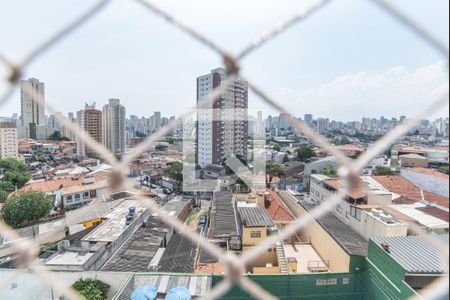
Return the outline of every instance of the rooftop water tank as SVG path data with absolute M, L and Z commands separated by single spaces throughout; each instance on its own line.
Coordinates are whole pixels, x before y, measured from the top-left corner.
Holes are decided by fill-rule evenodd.
M 191 294 L 189 290 L 183 287 L 178 287 L 171 289 L 167 294 L 164 300 L 192 300 L 192 298 Z
M 131 296 L 130 300 L 156 300 L 157 298 L 157 290 L 155 287 L 151 286 L 141 286 L 134 290 L 134 291 Z

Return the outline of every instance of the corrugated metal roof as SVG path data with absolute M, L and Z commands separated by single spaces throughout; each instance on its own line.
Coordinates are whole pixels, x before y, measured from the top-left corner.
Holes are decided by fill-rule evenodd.
M 233 203 L 233 194 L 229 191 L 221 191 L 216 193 L 215 194 L 212 202 L 211 221 L 211 238 L 215 238 L 228 237 L 232 234 L 238 234 L 239 232 L 236 222 L 235 209 Z
M 160 295 L 165 295 L 171 289 L 177 287 L 184 287 L 188 289 L 193 297 L 198 297 L 207 296 L 212 286 L 212 277 L 205 275 L 179 274 L 144 274 L 134 275 L 125 288 L 117 295 L 117 299 L 122 300 L 129 300 L 133 291 L 140 286 L 150 285 L 156 287 Z
M 265 209 L 260 207 L 240 207 L 239 212 L 242 223 L 245 227 L 270 227 L 274 226 L 274 223 Z
M 403 267 L 407 274 L 440 274 L 448 272 L 448 267 L 443 254 L 438 247 L 431 243 L 421 236 L 405 236 L 403 237 L 389 237 L 372 239 L 374 243 L 381 248 L 381 243 L 387 243 L 389 246 L 389 255 Z M 448 250 L 449 238 L 449 234 L 445 235 L 437 235 L 429 236 L 435 240 Z

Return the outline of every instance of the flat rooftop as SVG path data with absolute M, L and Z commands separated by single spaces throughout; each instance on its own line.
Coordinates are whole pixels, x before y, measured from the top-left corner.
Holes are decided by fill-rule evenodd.
M 192 197 L 185 197 L 179 196 L 167 202 L 162 208 L 165 211 L 171 216 L 178 217 L 178 216 L 182 211 L 185 208 L 186 204 L 192 200 Z
M 141 215 L 145 210 L 140 204 L 138 200 L 125 200 L 118 205 L 109 213 L 105 217 L 107 220 L 100 225 L 93 231 L 82 239 L 86 241 L 105 242 L 112 242 L 116 240 L 124 231 L 127 227 L 125 218 L 128 214 L 129 210 L 128 211 L 129 207 L 136 207 L 135 219 Z
M 297 260 L 297 274 L 313 273 L 309 268 L 310 265 L 315 268 L 328 269 L 327 265 L 316 251 L 311 245 L 307 244 L 296 244 L 294 247 L 290 244 L 284 244 L 284 248 L 285 256 L 288 259 L 292 257 Z
M 55 255 L 55 256 L 48 260 L 45 264 L 48 265 L 63 265 L 82 266 L 95 254 L 92 252 L 87 252 L 69 251 L 65 251 Z

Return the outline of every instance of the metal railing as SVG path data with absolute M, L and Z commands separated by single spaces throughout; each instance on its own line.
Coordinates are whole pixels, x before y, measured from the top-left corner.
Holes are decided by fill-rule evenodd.
M 276 299 L 271 294 L 252 281 L 242 273 L 242 268 L 278 241 L 287 239 L 316 218 L 323 216 L 330 211 L 357 182 L 356 178 L 367 164 L 404 134 L 419 124 L 420 120 L 435 113 L 448 105 L 448 94 L 430 103 L 428 108 L 391 131 L 378 141 L 356 160 L 350 160 L 325 139 L 316 133 L 306 124 L 298 119 L 279 101 L 269 95 L 249 78 L 243 78 L 240 72 L 240 61 L 281 34 L 312 17 L 318 11 L 325 8 L 333 0 L 318 0 L 315 4 L 300 12 L 253 40 L 239 54 L 235 55 L 220 47 L 207 37 L 174 17 L 168 12 L 148 0 L 128 0 L 137 2 L 146 10 L 177 28 L 222 57 L 227 73 L 225 83 L 212 92 L 206 99 L 199 103 L 197 108 L 209 107 L 228 87 L 230 82 L 238 76 L 247 81 L 250 89 L 272 108 L 286 115 L 293 128 L 302 132 L 318 146 L 326 149 L 331 155 L 335 156 L 341 165 L 339 175 L 346 183 L 346 187 L 341 191 L 314 209 L 307 215 L 299 219 L 278 234 L 271 236 L 250 251 L 239 257 L 225 252 L 195 232 L 190 231 L 186 226 L 162 210 L 157 204 L 140 197 L 142 204 L 154 212 L 164 215 L 163 221 L 196 243 L 205 250 L 219 257 L 227 266 L 226 278 L 211 291 L 207 298 L 214 299 L 224 295 L 234 284 L 238 285 L 254 297 L 260 299 Z M 54 114 L 59 124 L 74 133 L 80 141 L 87 144 L 107 162 L 113 166 L 110 182 L 111 191 L 129 190 L 134 188 L 127 183 L 125 171 L 128 164 L 181 124 L 183 118 L 195 113 L 196 108 L 186 112 L 173 122 L 147 138 L 120 161 L 102 145 L 93 139 L 76 125 L 55 111 L 49 103 L 44 103 L 43 99 L 37 99 L 38 104 L 45 106 L 48 113 Z M 70 34 L 103 11 L 111 1 L 107 0 L 100 0 L 87 11 L 29 51 L 27 55 L 19 62 L 13 62 L 0 52 L 0 63 L 6 66 L 9 70 L 7 90 L 0 93 L 0 106 L 10 99 L 17 86 L 25 70 L 51 48 L 60 43 Z M 45 282 L 52 282 L 54 289 L 72 299 L 82 298 L 77 292 L 67 287 L 61 279 L 51 273 L 49 269 L 38 262 L 39 242 L 27 239 L 13 245 L 21 255 L 22 265 L 32 270 Z M 384 0 L 369 0 L 398 21 L 400 25 L 406 27 L 425 43 L 429 44 L 448 61 L 448 46 L 393 6 Z M 427 299 L 435 299 L 448 294 L 448 283 L 446 279 L 423 291 L 422 295 Z M 17 233 L 4 223 L 0 221 L 0 234 L 10 240 L 18 239 Z M 443 249 L 442 263 L 447 265 L 448 259 L 447 250 Z M 0 289 L 7 282 L 12 278 L 0 278 Z M 417 233 L 428 237 L 420 228 L 414 228 Z M 11 277 L 19 276 L 16 272 Z M 432 238 L 429 243 L 435 243 Z

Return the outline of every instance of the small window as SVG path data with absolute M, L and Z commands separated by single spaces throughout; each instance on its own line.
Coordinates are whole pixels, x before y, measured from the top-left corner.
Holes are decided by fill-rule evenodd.
M 89 198 L 89 192 L 84 192 L 83 194 L 83 198 Z
M 251 231 L 251 238 L 261 238 L 261 232 L 259 231 Z

